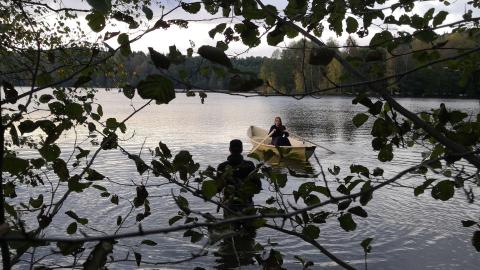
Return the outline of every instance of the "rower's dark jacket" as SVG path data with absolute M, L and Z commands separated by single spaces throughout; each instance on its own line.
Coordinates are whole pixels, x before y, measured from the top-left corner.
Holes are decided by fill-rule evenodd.
M 278 127 L 276 125 L 272 125 L 270 129 L 269 134 L 275 129 L 275 132 L 270 136 L 272 137 L 271 144 L 277 146 L 289 146 L 291 145 L 287 137 L 289 136 L 289 133 L 285 131 L 286 129 L 286 127 L 282 125 Z
M 284 133 L 289 134 L 283 131 L 287 130 L 286 129 L 286 127 L 282 125 L 278 127 L 276 125 L 272 125 L 269 131 L 269 135 L 271 131 L 275 129 L 275 131 L 271 136 L 272 138 L 277 137 L 281 137 Z

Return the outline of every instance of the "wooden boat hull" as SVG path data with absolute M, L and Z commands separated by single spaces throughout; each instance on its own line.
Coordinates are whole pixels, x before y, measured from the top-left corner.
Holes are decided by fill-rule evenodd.
M 261 151 L 264 155 L 271 151 L 273 154 L 285 159 L 308 160 L 312 156 L 315 150 L 316 146 L 303 140 L 301 138 L 293 136 L 289 136 L 289 139 L 292 146 L 285 146 L 277 147 L 271 144 L 271 137 L 267 138 L 262 144 L 262 141 L 268 134 L 267 130 L 254 126 L 250 126 L 247 131 L 247 135 L 249 138 L 254 148 L 258 149 L 255 151 Z

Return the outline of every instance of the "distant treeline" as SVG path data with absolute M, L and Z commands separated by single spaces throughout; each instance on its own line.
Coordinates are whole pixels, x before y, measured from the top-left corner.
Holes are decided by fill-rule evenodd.
M 430 61 L 455 55 L 471 48 L 478 47 L 478 43 L 462 34 L 455 33 L 444 36 L 434 44 L 427 44 L 415 39 L 410 45 L 402 45 L 390 52 L 383 50 L 372 50 L 367 47 L 357 46 L 355 41 L 350 37 L 344 47 L 333 40 L 328 40 L 327 46 L 338 52 L 361 72 L 373 80 L 388 76 L 392 78 L 379 83 L 393 95 L 423 97 L 480 97 L 480 68 L 476 67 L 452 66 L 448 61 L 425 68 L 409 74 L 404 73 Z M 275 50 L 271 57 L 258 57 L 232 58 L 232 63 L 236 73 L 231 73 L 221 66 L 215 65 L 200 57 L 186 57 L 171 66 L 165 74 L 175 79 L 176 88 L 208 89 L 217 90 L 232 89 L 232 77 L 261 78 L 265 83 L 257 89 L 266 93 L 282 92 L 288 94 L 301 94 L 305 93 L 345 95 L 350 95 L 363 90 L 364 86 L 344 87 L 358 82 L 334 59 L 326 65 L 310 65 L 310 55 L 319 48 L 303 39 L 289 44 L 287 48 Z M 128 57 L 117 55 L 109 60 L 106 64 L 87 75 L 90 80 L 87 84 L 93 87 L 119 87 L 126 84 L 134 85 L 148 74 L 159 72 L 152 63 L 148 54 L 141 52 L 134 52 Z M 62 68 L 53 66 L 43 68 L 47 70 L 55 70 L 46 78 L 51 80 L 56 76 L 61 76 Z M 77 51 L 78 59 L 87 59 L 88 55 Z M 13 78 L 12 84 L 27 85 L 26 81 L 17 81 Z M 61 52 L 55 52 L 52 58 L 61 59 Z M 476 53 L 468 57 L 480 58 L 480 54 Z M 15 59 L 15 54 L 8 56 Z

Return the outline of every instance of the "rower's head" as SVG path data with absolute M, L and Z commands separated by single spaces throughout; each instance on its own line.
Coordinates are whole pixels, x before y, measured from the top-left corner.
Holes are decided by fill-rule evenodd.
M 282 125 L 282 121 L 280 117 L 278 116 L 276 116 L 274 121 L 276 126 L 281 126 Z
M 241 141 L 237 139 L 233 139 L 235 140 L 231 140 L 230 143 L 229 150 L 231 154 L 241 154 L 243 150 L 243 145 Z

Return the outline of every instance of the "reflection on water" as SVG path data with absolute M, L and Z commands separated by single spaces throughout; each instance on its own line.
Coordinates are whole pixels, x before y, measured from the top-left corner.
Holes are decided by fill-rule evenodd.
M 301 160 L 280 158 L 282 157 L 276 155 L 271 151 L 264 151 L 256 150 L 254 153 L 255 157 L 252 156 L 252 154 L 248 155 L 254 158 L 256 158 L 262 162 L 272 167 L 273 172 L 280 173 L 287 173 L 291 170 L 297 173 L 306 174 L 312 175 L 315 174 L 315 169 L 310 161 L 310 160 L 305 161 Z
M 254 258 L 257 254 L 258 257 L 258 250 L 256 250 L 256 244 L 255 240 L 256 234 L 255 228 L 238 226 L 237 230 L 229 230 L 230 234 L 222 239 L 218 246 L 218 250 L 214 252 L 216 265 L 215 266 L 216 269 L 232 269 L 241 268 L 242 266 L 253 265 L 255 262 Z M 221 231 L 216 233 L 222 233 Z
M 349 164 L 360 164 L 373 168 L 379 166 L 385 169 L 385 177 L 389 177 L 421 160 L 420 152 L 396 150 L 394 161 L 385 164 L 377 160 L 377 153 L 372 150 L 370 133 L 371 119 L 359 129 L 354 128 L 351 119 L 355 114 L 366 111 L 364 107 L 351 105 L 351 97 L 330 97 L 319 99 L 307 98 L 300 100 L 285 97 L 251 98 L 214 94 L 210 94 L 203 106 L 197 98 L 188 98 L 179 93 L 169 105 L 149 106 L 144 111 L 128 121 L 128 131 L 119 143 L 133 153 L 146 153 L 146 148 L 154 148 L 161 141 L 169 146 L 173 153 L 187 149 L 203 169 L 210 165 L 215 167 L 227 158 L 230 139 L 241 139 L 244 143 L 244 150 L 249 148 L 246 132 L 250 124 L 268 129 L 272 124 L 275 116 L 280 116 L 289 131 L 333 150 L 336 154 L 330 154 L 318 147 L 316 153 L 324 169 L 337 165 L 341 167 L 341 174 L 349 173 Z M 415 197 L 411 188 L 384 188 L 375 193 L 373 199 L 365 208 L 369 214 L 368 218 L 362 219 L 356 218 L 357 230 L 350 232 L 342 231 L 335 218 L 321 225 L 320 242 L 330 251 L 359 268 L 363 268 L 363 250 L 359 244 L 364 238 L 373 237 L 372 250 L 368 260 L 370 269 L 477 269 L 480 264 L 480 258 L 470 243 L 471 231 L 462 227 L 460 220 L 477 219 L 480 208 L 477 200 L 475 204 L 468 204 L 460 191 L 448 202 L 435 201 L 427 194 Z M 118 214 L 124 216 L 129 213 L 130 205 L 121 200 L 119 204 L 112 206 L 108 198 L 99 198 L 97 190 L 74 195 L 65 202 L 65 211 L 72 210 L 80 216 L 91 217 L 88 223 L 107 231 L 114 231 Z M 301 265 L 292 256 L 299 255 L 315 263 L 315 267 L 325 269 L 337 269 L 336 265 L 319 253 L 315 248 L 297 238 L 262 229 L 256 233 L 255 241 L 261 243 L 274 242 L 278 243 L 277 249 L 285 253 L 284 266 L 288 269 L 300 269 Z M 126 184 L 145 182 L 148 176 L 139 177 L 136 172 L 135 165 L 116 149 L 102 152 L 92 167 L 113 181 Z M 163 244 L 141 250 L 144 258 L 158 258 L 158 254 L 172 260 L 179 260 L 203 247 L 199 244 L 192 244 L 180 234 L 153 235 L 150 239 Z M 176 215 L 178 210 L 174 201 L 167 195 L 178 191 L 176 186 L 166 186 L 149 189 L 152 214 L 143 223 L 144 227 L 167 227 L 169 218 Z M 269 159 L 266 163 L 271 165 L 275 171 L 290 174 L 285 193 L 289 193 L 307 180 L 303 177 L 291 175 L 287 168 L 301 174 L 317 175 L 320 169 L 312 157 L 310 162 L 304 163 L 292 161 Z M 435 107 L 442 101 L 450 108 L 460 108 L 476 114 L 480 109 L 477 100 L 399 99 L 399 103 L 416 112 Z M 127 101 L 122 95 L 108 93 L 100 95 L 100 103 L 104 104 L 104 118 L 114 117 L 121 119 L 143 104 L 140 100 Z M 225 239 L 218 249 L 219 257 L 211 256 L 198 258 L 190 263 L 172 266 L 171 269 L 191 269 L 197 266 L 211 269 L 213 265 L 232 262 L 221 254 L 231 254 L 230 247 L 240 244 L 250 246 L 252 241 L 232 240 Z M 98 181 L 113 194 L 125 197 L 132 197 L 136 189 L 112 184 L 106 181 Z M 64 215 L 53 221 L 53 234 L 65 231 L 65 225 L 72 221 Z M 63 139 L 62 153 L 66 155 L 71 151 L 74 134 Z M 272 195 L 268 189 L 254 197 L 255 204 L 261 204 Z M 192 208 L 198 211 L 209 211 L 202 201 L 191 201 Z M 136 269 L 135 263 L 113 264 L 112 269 Z M 422 183 L 424 179 L 410 176 L 409 183 L 417 184 Z M 129 239 L 121 243 L 128 245 L 138 245 L 138 239 Z M 86 142 L 79 145 L 83 150 L 95 150 Z M 117 249 L 131 254 L 130 250 L 120 245 Z M 125 231 L 131 231 L 138 226 L 131 224 Z M 78 129 L 79 138 L 86 133 Z M 333 187 L 337 181 L 329 176 Z M 155 182 L 155 178 L 149 175 L 151 184 Z

